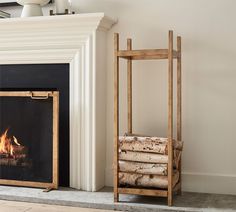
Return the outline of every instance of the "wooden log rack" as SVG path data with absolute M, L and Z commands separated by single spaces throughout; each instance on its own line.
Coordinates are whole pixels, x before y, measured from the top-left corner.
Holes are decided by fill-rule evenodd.
M 114 33 L 114 202 L 119 202 L 119 194 L 130 194 L 151 196 L 166 197 L 168 198 L 168 204 L 170 207 L 173 203 L 173 193 L 175 192 L 181 195 L 181 160 L 180 158 L 178 168 L 179 174 L 179 181 L 174 187 L 172 186 L 173 180 L 173 154 L 174 126 L 173 124 L 174 120 L 173 115 L 174 117 L 173 86 L 174 82 L 173 65 L 173 60 L 177 59 L 177 72 L 176 76 L 177 84 L 176 94 L 177 98 L 176 115 L 177 141 L 182 141 L 181 107 L 181 37 L 177 35 L 177 50 L 173 50 L 173 31 L 169 31 L 168 44 L 168 49 L 154 49 L 132 50 L 132 40 L 127 38 L 127 50 L 119 50 L 119 33 Z M 128 133 L 132 134 L 132 60 L 149 60 L 168 59 L 168 134 L 168 161 L 167 165 L 168 169 L 167 175 L 168 183 L 168 189 L 132 188 L 121 187 L 119 183 L 119 62 L 120 58 L 127 59 L 127 90 L 128 112 L 127 116 L 128 126 Z

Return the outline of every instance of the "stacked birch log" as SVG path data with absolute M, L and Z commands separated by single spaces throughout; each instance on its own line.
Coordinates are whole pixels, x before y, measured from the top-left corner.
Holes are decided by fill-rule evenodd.
M 168 171 L 168 139 L 166 138 L 153 137 L 143 136 L 129 135 L 119 136 L 119 182 L 121 186 L 143 187 L 152 188 L 157 188 L 166 189 L 168 186 L 168 179 L 167 175 Z M 173 188 L 179 180 L 178 166 L 183 146 L 183 142 L 173 140 L 173 150 L 174 154 L 173 161 L 174 167 L 173 184 Z

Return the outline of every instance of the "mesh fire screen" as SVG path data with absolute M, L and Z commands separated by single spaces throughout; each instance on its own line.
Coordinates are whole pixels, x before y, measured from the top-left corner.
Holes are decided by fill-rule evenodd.
M 0 92 L 0 184 L 18 185 L 38 187 L 49 187 L 56 188 L 58 183 L 58 118 L 58 92 L 4 92 Z

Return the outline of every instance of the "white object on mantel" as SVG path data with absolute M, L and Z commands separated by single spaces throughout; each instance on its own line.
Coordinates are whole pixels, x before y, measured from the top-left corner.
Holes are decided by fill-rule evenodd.
M 51 1 L 49 0 L 17 0 L 17 3 L 23 6 L 23 8 L 22 12 L 21 17 L 25 17 L 38 16 L 43 16 L 42 7 L 43 6 L 49 3 Z
M 106 126 L 106 48 L 107 42 L 106 37 L 107 31 L 111 28 L 115 21 L 107 17 L 102 13 L 94 13 L 90 14 L 84 14 L 22 18 L 0 19 L 0 64 L 33 64 L 68 63 L 70 67 L 70 141 L 70 181 L 70 187 L 90 191 L 96 191 L 103 187 L 105 183 L 105 166 Z
M 66 8 L 67 9 L 70 9 L 70 5 L 68 0 L 55 0 L 56 12 L 56 14 L 61 14 L 65 13 Z

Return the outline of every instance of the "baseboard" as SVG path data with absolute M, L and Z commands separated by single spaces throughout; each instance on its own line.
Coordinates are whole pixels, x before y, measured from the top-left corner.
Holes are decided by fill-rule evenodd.
M 236 195 L 236 175 L 225 175 L 217 174 L 201 173 L 183 172 L 182 175 L 183 182 L 182 185 L 183 191 L 193 192 L 208 193 L 225 194 L 229 194 Z M 110 168 L 106 168 L 106 178 L 105 185 L 108 186 L 113 186 L 113 176 L 112 169 Z
M 183 191 L 184 191 L 207 193 L 227 194 L 231 194 L 236 195 L 236 175 L 228 175 L 214 174 L 210 174 L 185 172 L 182 174 L 183 180 Z
M 112 187 L 113 187 L 113 172 L 112 168 L 106 168 L 105 171 L 105 186 Z

